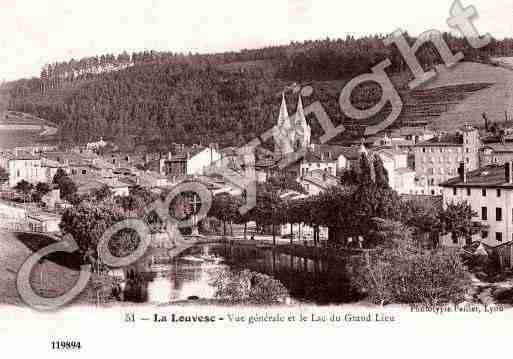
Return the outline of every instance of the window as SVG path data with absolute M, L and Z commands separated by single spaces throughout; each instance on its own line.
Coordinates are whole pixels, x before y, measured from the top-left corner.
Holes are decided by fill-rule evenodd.
M 453 188 L 453 195 L 456 196 L 457 194 L 457 188 Z
M 502 242 L 502 232 L 496 232 L 496 241 L 498 242 Z
M 435 190 L 431 190 L 431 195 L 435 195 Z
M 496 208 L 496 221 L 502 221 L 502 208 L 498 208 L 500 207 Z
M 422 148 L 422 152 L 425 153 L 426 152 L 426 148 Z
M 483 188 L 482 191 L 482 196 L 485 197 L 486 197 L 486 188 Z
M 488 237 L 488 231 L 482 231 L 481 234 L 481 238 L 484 239 Z
M 470 188 L 466 188 L 466 192 L 467 196 L 470 196 L 471 194 L 471 189 Z
M 452 243 L 454 244 L 458 244 L 458 238 L 453 232 L 451 235 L 452 239 Z
M 83 176 L 84 175 L 88 172 L 84 169 L 82 171 Z
M 501 189 L 497 189 L 497 197 L 501 197 Z
M 482 207 L 481 212 L 481 216 L 482 220 L 487 220 L 487 207 Z
M 16 172 L 16 176 L 19 177 L 20 175 L 20 170 L 17 170 Z

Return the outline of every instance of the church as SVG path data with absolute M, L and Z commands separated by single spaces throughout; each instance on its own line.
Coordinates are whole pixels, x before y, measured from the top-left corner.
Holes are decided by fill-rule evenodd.
M 301 96 L 299 95 L 296 112 L 294 116 L 289 116 L 285 99 L 284 93 L 282 93 L 282 100 L 278 120 L 276 125 L 273 129 L 273 136 L 275 148 L 275 153 L 285 156 L 301 149 L 308 149 L 310 145 L 311 135 L 311 129 L 306 120 L 303 108 Z

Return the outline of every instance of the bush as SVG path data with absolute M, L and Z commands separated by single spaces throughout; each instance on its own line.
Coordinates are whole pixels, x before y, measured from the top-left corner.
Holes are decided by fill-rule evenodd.
M 465 269 L 459 256 L 455 251 L 445 249 L 427 250 L 404 242 L 383 248 L 367 256 L 366 260 L 359 263 L 361 267 L 357 281 L 358 288 L 367 294 L 369 300 L 377 304 L 400 303 L 419 303 L 434 305 L 451 302 L 456 303 L 462 301 L 468 284 Z
M 215 278 L 213 283 L 216 289 L 215 297 L 231 303 L 244 304 L 274 304 L 282 302 L 290 295 L 284 285 L 279 281 L 267 275 L 247 270 L 237 271 L 225 270 L 219 272 Z

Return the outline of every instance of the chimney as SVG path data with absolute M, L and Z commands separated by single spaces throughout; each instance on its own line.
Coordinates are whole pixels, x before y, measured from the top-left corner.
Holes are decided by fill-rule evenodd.
M 465 183 L 467 182 L 467 175 L 466 171 L 465 164 L 464 162 L 460 162 L 460 164 L 458 170 L 459 177 L 462 182 Z
M 507 184 L 512 184 L 513 182 L 513 165 L 512 161 L 507 161 L 504 166 L 505 170 L 505 179 Z

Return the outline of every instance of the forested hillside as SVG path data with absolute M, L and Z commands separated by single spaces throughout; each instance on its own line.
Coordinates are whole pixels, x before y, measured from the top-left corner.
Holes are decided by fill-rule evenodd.
M 343 118 L 338 107 L 338 95 L 345 83 L 355 76 L 369 71 L 372 66 L 387 58 L 393 62 L 387 70 L 400 90 L 405 102 L 415 98 L 404 87 L 411 75 L 395 46 L 385 47 L 380 36 L 356 39 L 352 37 L 336 40 L 310 41 L 254 50 L 208 55 L 163 53 L 151 51 L 139 53 L 114 55 L 110 54 L 51 64 L 42 69 L 40 78 L 19 80 L 5 85 L 3 92 L 9 94 L 9 109 L 31 113 L 60 125 L 59 136 L 64 140 L 82 142 L 102 136 L 130 146 L 143 144 L 153 149 L 166 149 L 171 142 L 198 143 L 218 142 L 222 145 L 239 145 L 274 125 L 278 110 L 281 90 L 292 82 L 311 83 L 315 90 L 314 95 L 305 101 L 305 105 L 314 100 L 320 100 L 334 121 L 355 125 L 351 119 Z M 491 56 L 505 56 L 513 53 L 513 40 L 496 41 L 479 51 L 470 48 L 466 41 L 446 34 L 444 38 L 454 52 L 463 50 L 466 61 L 488 62 Z M 352 98 L 359 107 L 369 106 L 379 99 L 380 93 L 374 85 L 361 86 Z M 421 48 L 417 55 L 425 69 L 430 69 L 440 62 L 436 49 L 429 45 Z M 289 112 L 293 113 L 296 105 L 296 95 L 288 94 Z M 357 126 L 352 126 L 356 130 L 343 135 L 358 137 L 360 132 Z M 314 138 L 319 127 L 313 124 Z M 399 120 L 409 119 L 406 112 Z M 406 103 L 411 109 L 416 103 Z M 377 117 L 387 115 L 387 109 Z

